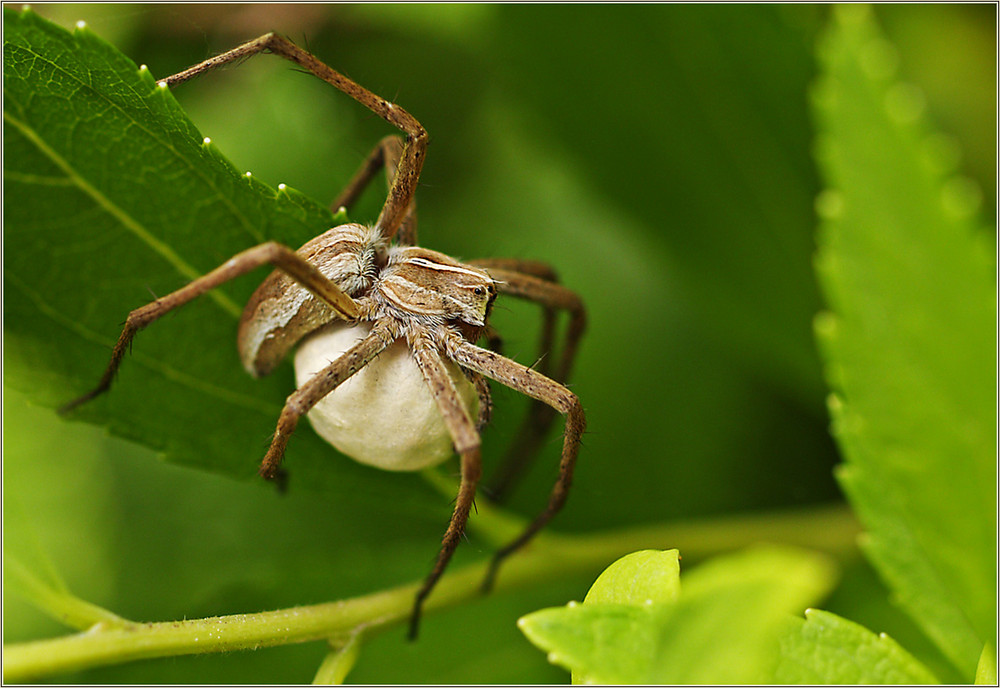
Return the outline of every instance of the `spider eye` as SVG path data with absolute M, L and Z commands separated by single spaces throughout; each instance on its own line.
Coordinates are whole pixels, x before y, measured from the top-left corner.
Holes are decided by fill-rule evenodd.
M 482 296 L 485 295 L 486 291 L 483 287 L 475 287 L 474 290 L 474 294 L 478 296 Z

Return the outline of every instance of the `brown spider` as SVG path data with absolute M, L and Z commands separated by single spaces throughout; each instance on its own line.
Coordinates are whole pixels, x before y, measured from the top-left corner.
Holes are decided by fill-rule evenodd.
M 488 590 L 503 559 L 527 543 L 562 507 L 569 489 L 585 420 L 578 397 L 545 374 L 546 362 L 536 371 L 474 344 L 483 337 L 495 345 L 499 340 L 486 321 L 498 291 L 529 300 L 543 306 L 542 350 L 551 346 L 557 310 L 568 310 L 571 319 L 555 378 L 566 380 L 585 321 L 583 305 L 574 293 L 557 284 L 552 269 L 541 263 L 511 259 L 487 259 L 463 263 L 440 253 L 416 246 L 415 192 L 427 145 L 427 133 L 413 116 L 345 77 L 283 37 L 270 33 L 159 82 L 161 88 L 176 85 L 211 69 L 265 51 L 289 60 L 350 96 L 405 133 L 406 140 L 391 135 L 380 141 L 333 207 L 349 207 L 383 166 L 390 183 L 388 196 L 374 227 L 350 223 L 332 228 L 295 251 L 271 241 L 239 253 L 225 263 L 182 288 L 130 313 L 98 387 L 63 407 L 63 413 L 107 391 L 136 333 L 169 311 L 226 282 L 268 263 L 276 268 L 251 297 L 240 322 L 237 345 L 244 365 L 253 376 L 267 375 L 295 345 L 299 389 L 287 398 L 259 473 L 276 480 L 288 440 L 301 417 L 308 413 L 316 431 L 354 459 L 394 470 L 410 470 L 442 461 L 454 451 L 461 457 L 461 481 L 454 509 L 435 564 L 416 595 L 408 635 L 415 638 L 423 602 L 445 569 L 464 531 L 481 473 L 480 431 L 492 409 L 486 377 L 535 399 L 518 443 L 512 449 L 498 489 L 506 489 L 519 464 L 536 451 L 556 411 L 567 416 L 559 475 L 546 506 L 520 536 L 495 553 L 482 588 Z M 357 397 L 336 388 L 363 369 L 402 359 L 404 363 L 380 375 L 391 391 L 370 392 L 359 417 Z M 412 433 L 391 432 L 400 414 L 425 413 L 430 407 L 431 426 Z M 397 396 L 409 368 L 431 394 Z M 478 400 L 475 422 L 469 408 Z

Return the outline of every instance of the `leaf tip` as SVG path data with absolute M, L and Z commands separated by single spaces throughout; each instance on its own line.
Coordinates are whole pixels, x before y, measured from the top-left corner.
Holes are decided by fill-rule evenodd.
M 979 210 L 982 200 L 982 192 L 978 184 L 970 178 L 962 176 L 955 176 L 945 182 L 941 191 L 941 201 L 946 214 L 957 220 L 964 220 L 973 217 Z
M 828 188 L 820 192 L 816 197 L 814 203 L 815 210 L 820 219 L 825 220 L 835 220 L 843 216 L 845 203 L 843 193 L 836 189 Z
M 827 397 L 827 407 L 832 417 L 838 418 L 844 413 L 844 403 L 843 399 L 839 394 L 832 392 Z
M 813 319 L 813 329 L 814 335 L 819 345 L 824 349 L 828 349 L 836 343 L 839 330 L 839 321 L 837 315 L 829 310 L 824 310 L 817 313 Z M 840 369 L 832 362 L 827 364 L 826 369 L 828 379 L 833 380 L 839 380 Z M 817 272 L 821 272 L 818 265 Z
M 852 4 L 850 5 L 836 5 L 834 8 L 834 16 L 838 23 L 843 26 L 860 24 L 868 19 L 871 14 L 871 9 L 868 5 L 858 4 L 856 5 Z
M 906 125 L 916 123 L 924 112 L 926 108 L 926 97 L 920 88 L 912 84 L 899 82 L 889 88 L 884 97 L 884 106 L 889 119 L 899 125 Z

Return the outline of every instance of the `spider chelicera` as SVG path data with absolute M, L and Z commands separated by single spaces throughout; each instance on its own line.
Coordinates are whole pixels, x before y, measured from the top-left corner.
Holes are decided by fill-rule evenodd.
M 566 381 L 585 325 L 584 307 L 578 296 L 557 283 L 553 270 L 543 263 L 516 259 L 484 259 L 463 263 L 441 253 L 416 246 L 415 190 L 426 153 L 427 133 L 412 115 L 340 74 L 288 40 L 272 32 L 158 82 L 167 89 L 213 68 L 266 51 L 289 60 L 353 98 L 406 134 L 388 136 L 378 144 L 332 207 L 349 207 L 381 168 L 389 181 L 389 194 L 374 226 L 349 223 L 332 228 L 295 251 L 272 241 L 240 252 L 215 270 L 129 314 L 98 387 L 63 407 L 63 413 L 107 391 L 136 333 L 169 311 L 226 282 L 268 263 L 276 268 L 253 294 L 242 315 L 237 344 L 244 367 L 254 376 L 267 375 L 295 346 L 298 389 L 287 398 L 259 473 L 267 479 L 276 480 L 287 443 L 300 418 L 307 413 L 316 431 L 353 459 L 392 470 L 412 470 L 443 461 L 455 451 L 460 456 L 461 478 L 454 510 L 434 566 L 416 596 L 410 620 L 409 637 L 415 637 L 423 603 L 443 573 L 462 536 L 481 476 L 480 431 L 489 419 L 492 404 L 486 377 L 536 400 L 497 480 L 495 493 L 505 493 L 521 464 L 537 451 L 556 412 L 567 416 L 558 478 L 545 508 L 519 536 L 494 554 L 483 588 L 489 589 L 501 561 L 527 543 L 564 506 L 586 420 L 578 397 L 556 380 Z M 550 378 L 548 358 L 534 370 L 475 343 L 483 339 L 496 350 L 500 339 L 486 322 L 498 292 L 535 302 L 543 307 L 542 354 L 552 346 L 557 312 L 564 310 L 571 315 L 560 358 Z M 389 432 L 402 414 L 431 419 L 413 433 Z M 394 386 L 405 386 L 407 374 L 424 382 L 430 394 L 394 396 Z M 379 367 L 385 391 L 376 391 L 362 378 Z

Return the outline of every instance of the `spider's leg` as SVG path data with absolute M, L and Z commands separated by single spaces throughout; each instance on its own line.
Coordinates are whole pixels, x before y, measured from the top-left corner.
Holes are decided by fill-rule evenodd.
M 566 416 L 563 447 L 558 477 L 545 508 L 517 538 L 496 552 L 483 584 L 484 592 L 491 588 L 499 566 L 505 558 L 526 544 L 563 506 L 571 484 L 581 438 L 585 428 L 585 415 L 577 397 L 562 385 L 536 371 L 497 354 L 473 345 L 457 335 L 446 335 L 446 347 L 449 357 L 461 365 L 476 371 L 500 383 L 546 404 Z
M 137 332 L 172 310 L 186 304 L 195 298 L 231 280 L 266 264 L 270 264 L 286 273 L 331 306 L 342 317 L 349 320 L 356 318 L 359 313 L 357 303 L 320 272 L 317 268 L 295 252 L 280 244 L 269 242 L 236 254 L 224 264 L 175 291 L 129 313 L 119 338 L 112 352 L 111 359 L 99 383 L 94 389 L 60 408 L 59 413 L 65 413 L 108 390 L 120 365 Z
M 479 404 L 479 409 L 475 425 L 477 432 L 481 432 L 489 423 L 492 417 L 492 397 L 488 383 L 484 377 L 478 373 L 462 367 L 462 372 L 475 388 L 477 393 Z
M 491 325 L 487 324 L 483 329 L 480 337 L 486 341 L 487 348 L 498 353 L 501 353 L 503 348 L 503 340 L 501 336 Z
M 557 284 L 554 270 L 544 263 L 514 259 L 482 259 L 469 263 L 487 269 L 497 282 L 498 289 L 502 292 L 538 303 L 542 308 L 542 323 L 537 371 L 563 383 L 568 381 L 578 344 L 586 326 L 586 315 L 582 301 L 575 293 Z M 530 406 L 521 428 L 485 492 L 497 503 L 506 498 L 540 449 L 555 416 L 555 411 L 548 404 L 535 400 Z M 560 361 L 553 374 L 550 354 L 553 348 L 556 316 L 559 310 L 566 310 L 571 314 Z
M 425 157 L 428 138 L 426 131 L 415 118 L 402 108 L 378 96 L 325 64 L 287 39 L 274 33 L 269 33 L 162 80 L 170 87 L 218 67 L 263 52 L 269 52 L 289 60 L 346 94 L 404 133 L 406 138 L 390 188 L 388 196 L 377 221 L 383 236 L 391 240 L 403 224 L 412 202 Z
M 559 284 L 555 271 L 547 263 L 526 260 L 489 258 L 466 261 L 468 264 L 486 269 L 494 279 L 500 292 L 539 304 L 543 309 L 542 342 L 539 353 L 543 363 L 537 369 L 546 370 L 545 354 L 549 354 L 554 337 L 552 330 L 556 313 L 563 310 L 570 314 L 570 320 L 559 365 L 552 376 L 564 383 L 569 377 L 580 339 L 586 327 L 586 312 L 582 301 L 576 293 Z
M 411 640 L 416 637 L 423 603 L 434 587 L 442 574 L 461 540 L 472 506 L 481 470 L 480 437 L 456 389 L 438 349 L 426 332 L 417 331 L 410 338 L 410 346 L 420 370 L 423 375 L 440 410 L 461 462 L 461 481 L 452 516 L 443 538 L 441 548 L 434 566 L 416 596 L 410 622 L 409 636 Z
M 367 365 L 392 342 L 392 337 L 387 328 L 376 323 L 372 330 L 367 336 L 320 371 L 315 374 L 303 385 L 288 397 L 280 415 L 271 444 L 260 466 L 259 475 L 271 481 L 279 475 L 279 467 L 284 455 L 287 444 L 301 417 L 307 413 L 321 400 L 347 379 Z
M 331 205 L 331 211 L 336 212 L 342 207 L 350 209 L 381 168 L 385 169 L 386 181 L 390 185 L 395 177 L 404 145 L 403 139 L 397 135 L 390 135 L 382 139 L 374 148 L 347 185 Z M 396 239 L 396 244 L 407 245 L 415 245 L 417 241 L 416 199 L 411 201 L 406 215 L 399 228 Z
M 514 272 L 534 277 L 549 282 L 558 283 L 558 276 L 554 269 L 547 263 L 541 261 L 513 258 L 482 258 L 466 261 L 468 264 L 483 268 L 489 271 L 498 270 L 508 272 Z

